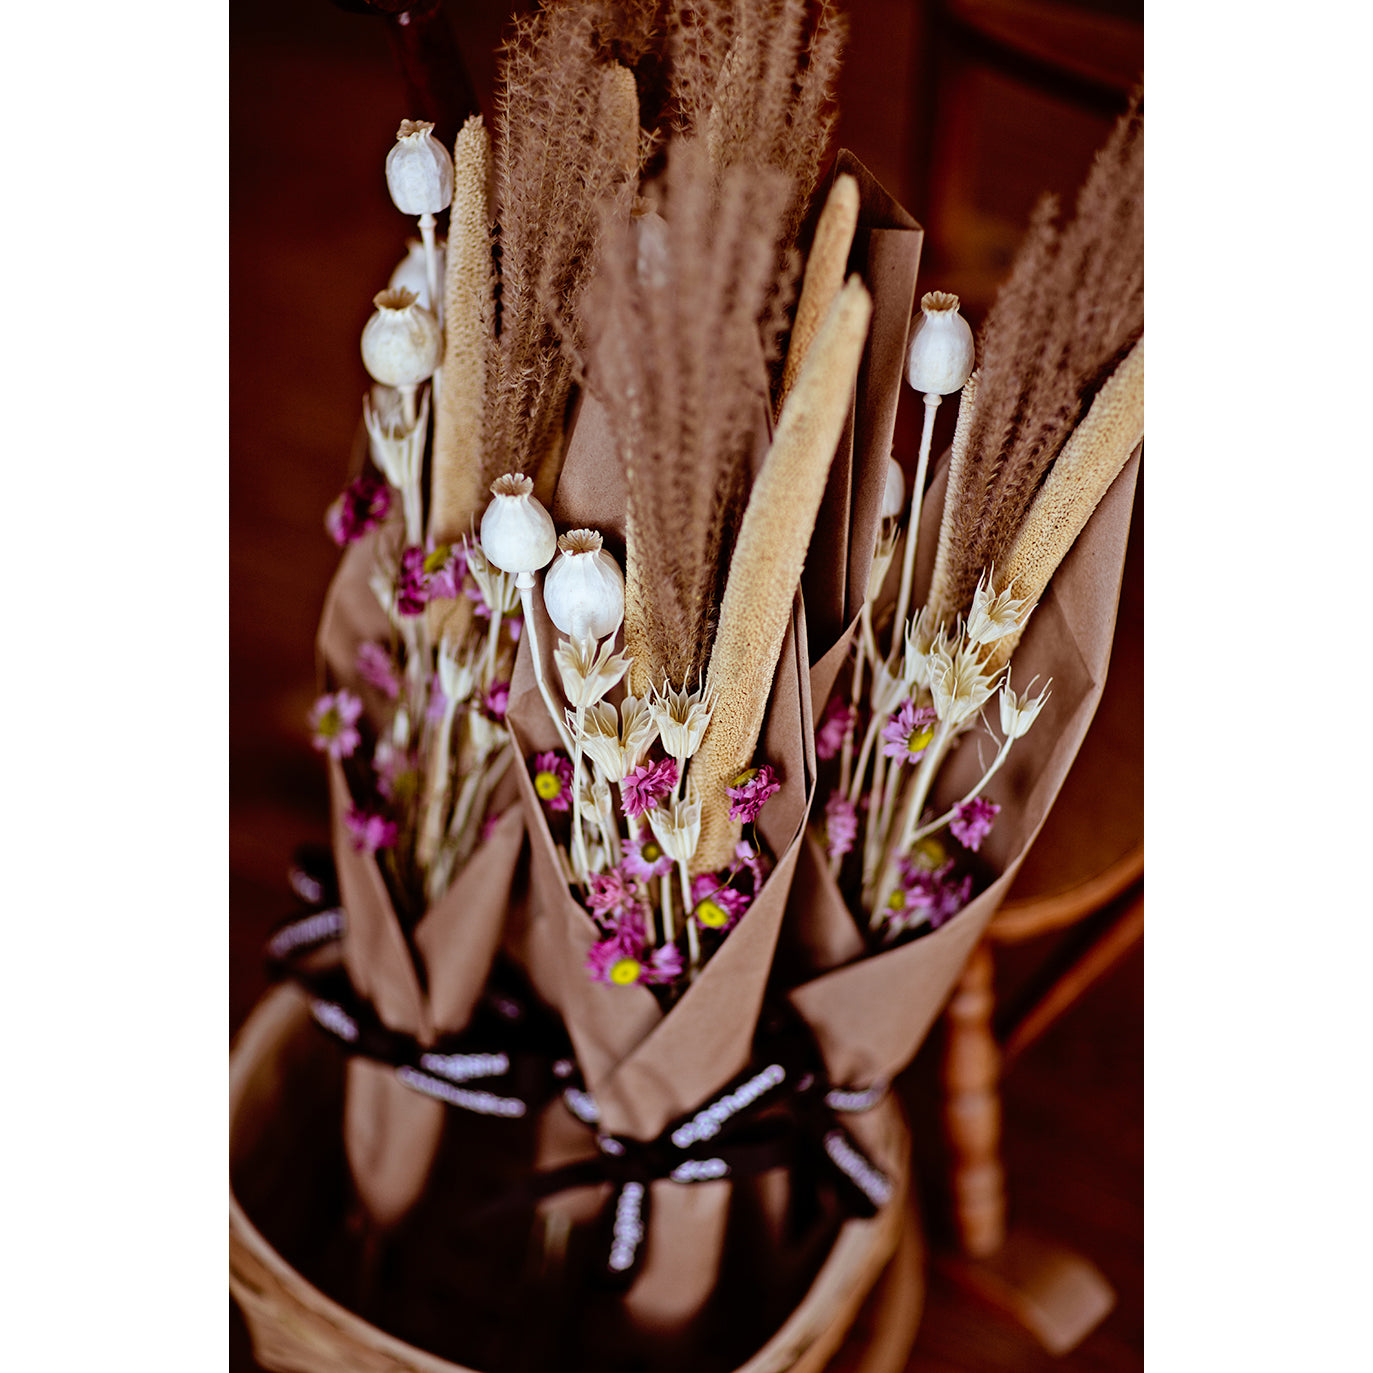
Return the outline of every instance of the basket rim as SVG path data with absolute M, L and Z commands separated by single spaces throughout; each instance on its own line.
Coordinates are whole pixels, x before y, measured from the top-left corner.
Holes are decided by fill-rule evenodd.
M 874 1218 L 845 1220 L 819 1272 L 784 1322 L 735 1373 L 777 1373 L 796 1368 L 798 1358 L 816 1352 L 844 1305 L 839 1293 L 853 1294 L 853 1271 L 861 1272 L 865 1280 L 857 1285 L 855 1312 L 896 1250 L 906 1217 L 909 1186 L 909 1130 L 899 1103 L 890 1093 L 872 1111 L 887 1115 L 900 1140 L 899 1157 L 907 1163 L 898 1173 L 892 1197 Z M 280 1256 L 253 1223 L 234 1194 L 230 1178 L 230 1290 L 243 1305 L 242 1281 L 233 1268 L 235 1241 L 299 1304 L 354 1338 L 391 1357 L 414 1364 L 420 1373 L 476 1373 L 411 1344 L 368 1322 L 318 1289 Z M 230 1056 L 229 1122 L 231 1133 L 259 1058 L 276 1042 L 309 1021 L 305 994 L 289 983 L 270 989 L 254 1008 L 232 1042 Z M 838 1337 L 841 1343 L 847 1325 L 841 1322 Z

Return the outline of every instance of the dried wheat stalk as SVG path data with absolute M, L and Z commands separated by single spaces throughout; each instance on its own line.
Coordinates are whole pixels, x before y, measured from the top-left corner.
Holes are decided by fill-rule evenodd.
M 990 313 L 982 334 L 977 399 L 967 420 L 966 459 L 956 477 L 951 473 L 930 610 L 944 620 L 966 608 L 983 569 L 1001 563 L 1047 470 L 1080 416 L 1083 404 L 1143 329 L 1143 124 L 1137 106 L 1132 106 L 1098 156 L 1078 198 L 1075 220 L 1061 231 L 1054 226 L 1055 206 L 1050 198 L 1038 206 L 1009 278 Z
M 441 390 L 438 394 L 432 460 L 430 534 L 437 542 L 451 541 L 466 533 L 487 498 L 482 463 L 484 396 L 492 311 L 491 208 L 492 150 L 490 136 L 479 114 L 468 119 L 457 135 L 454 148 L 454 189 L 446 252 L 444 348 Z
M 871 314 L 871 300 L 859 277 L 853 276 L 837 296 L 814 341 L 781 418 L 766 461 L 753 486 L 731 563 L 707 680 L 708 689 L 718 695 L 708 727 L 689 773 L 702 803 L 701 834 L 693 865 L 697 872 L 717 869 L 730 862 L 740 827 L 729 819 L 730 802 L 724 789 L 752 763 L 810 538 L 849 405 Z

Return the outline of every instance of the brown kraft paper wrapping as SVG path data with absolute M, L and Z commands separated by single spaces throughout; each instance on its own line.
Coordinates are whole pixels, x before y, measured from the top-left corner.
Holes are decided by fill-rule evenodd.
M 822 709 L 843 660 L 867 587 L 868 575 L 877 541 L 886 473 L 904 375 L 906 343 L 915 302 L 915 287 L 924 231 L 850 151 L 840 150 L 832 175 L 852 174 L 859 188 L 859 216 L 846 273 L 860 273 L 873 299 L 873 313 L 857 379 L 855 396 L 830 472 L 802 580 L 812 665 L 812 696 L 817 713 Z
M 464 1028 L 486 980 L 501 937 L 512 882 L 523 845 L 523 814 L 513 802 L 513 789 L 499 789 L 492 810 L 505 809 L 486 842 L 478 848 L 439 902 L 427 910 L 408 935 L 393 905 L 374 856 L 355 851 L 342 818 L 352 803 L 342 764 L 328 760 L 333 847 L 344 911 L 343 959 L 353 985 L 389 1028 L 411 1034 L 424 1044 Z M 348 1062 L 344 1106 L 344 1144 L 357 1194 L 371 1222 L 384 1229 L 398 1223 L 422 1192 L 440 1141 L 447 1107 L 398 1081 L 390 1068 L 357 1057 Z M 380 531 L 375 531 L 347 550 L 327 596 L 316 644 L 322 674 L 332 689 L 345 686 L 363 698 L 370 720 L 376 721 L 381 697 L 357 678 L 355 660 L 360 643 L 391 641 L 388 620 L 367 584 Z
M 822 848 L 807 835 L 787 917 L 788 955 L 801 954 L 818 974 L 790 991 L 789 1000 L 813 1028 L 833 1081 L 856 1088 L 891 1080 L 914 1057 L 1039 832 L 1087 731 L 1105 684 L 1140 456 L 1137 451 L 1110 489 L 1052 581 L 1012 660 L 1012 684 L 1022 694 L 1034 678 L 1053 679 L 1050 698 L 1033 727 L 1015 746 L 985 793 L 1003 807 L 979 856 L 998 877 L 939 931 L 865 958 L 855 921 L 829 872 Z M 975 726 L 944 766 L 934 801 L 941 811 L 968 791 L 980 775 Z M 946 463 L 928 494 L 922 512 L 915 604 L 920 605 L 931 574 L 947 469 Z M 862 1116 L 852 1119 L 858 1134 Z
M 532 866 L 529 903 L 507 926 L 507 948 L 526 971 L 538 994 L 563 1017 L 605 1131 L 645 1140 L 656 1137 L 670 1120 L 699 1104 L 747 1064 L 812 794 L 815 774 L 804 622 L 798 611 L 782 647 L 759 754 L 779 770 L 782 786 L 759 816 L 758 830 L 774 865 L 758 897 L 667 1016 L 647 988 L 593 983 L 583 968 L 589 948 L 600 937 L 594 923 L 566 886 L 547 818 L 529 780 L 528 761 L 534 753 L 560 746 L 535 682 L 529 650 L 522 639 L 508 713 L 517 748 L 516 770 L 531 838 Z M 683 1329 L 702 1308 L 716 1282 L 732 1185 L 727 1181 L 686 1185 L 664 1181 L 653 1184 L 651 1221 L 642 1270 L 625 1303 L 631 1319 L 642 1328 L 665 1332 Z M 553 510 L 559 530 L 584 525 L 601 530 L 612 547 L 623 540 L 624 496 L 623 475 L 595 400 L 584 396 Z M 534 626 L 549 672 L 557 637 L 536 594 Z M 567 1130 L 557 1129 L 559 1161 L 567 1155 Z M 596 1153 L 590 1132 L 585 1131 L 584 1157 Z

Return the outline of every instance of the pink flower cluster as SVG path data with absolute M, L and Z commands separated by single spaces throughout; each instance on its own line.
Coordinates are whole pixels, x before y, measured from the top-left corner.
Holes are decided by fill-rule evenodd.
M 658 984 L 670 982 L 682 973 L 682 957 L 675 945 L 651 949 L 647 939 L 647 897 L 627 862 L 606 873 L 593 875 L 588 903 L 594 918 L 605 937 L 593 944 L 586 959 L 585 968 L 592 980 L 623 986 L 639 983 Z
M 656 807 L 676 786 L 678 779 L 678 770 L 675 760 L 667 758 L 655 764 L 646 762 L 628 773 L 621 784 L 622 808 L 626 816 L 637 817 Z
M 858 829 L 856 807 L 841 793 L 837 791 L 829 797 L 825 807 L 825 825 L 828 856 L 832 858 L 841 858 L 850 852 L 855 845 Z
M 972 883 L 971 874 L 957 880 L 953 875 L 954 862 L 950 860 L 935 869 L 921 866 L 909 859 L 901 861 L 902 883 L 892 902 L 887 918 L 887 937 L 891 938 L 903 930 L 926 924 L 932 929 L 937 929 L 966 905 L 971 895 Z
M 380 524 L 389 512 L 393 502 L 393 492 L 386 483 L 370 475 L 363 475 L 351 482 L 329 507 L 325 516 L 325 526 L 332 540 L 340 547 L 345 547 L 361 539 L 366 532 Z
M 908 699 L 901 706 L 896 716 L 882 728 L 883 754 L 887 757 L 913 763 L 919 761 L 931 741 L 937 717 L 932 707 L 916 707 L 913 700 Z
M 728 815 L 731 820 L 747 824 L 754 823 L 764 804 L 781 789 L 776 770 L 766 763 L 760 768 L 749 770 L 732 786 L 726 788 L 726 793 L 732 804 Z
M 313 747 L 337 759 L 350 757 L 358 746 L 361 738 L 357 723 L 362 714 L 363 704 L 360 698 L 345 689 L 335 693 L 323 695 L 314 702 L 308 721 L 313 730 Z
M 393 846 L 398 836 L 398 827 L 396 823 L 375 812 L 353 806 L 344 816 L 345 824 L 350 833 L 355 850 L 371 854 L 382 848 Z
M 420 614 L 431 599 L 454 599 L 463 594 L 467 568 L 466 554 L 460 546 L 443 544 L 436 547 L 431 544 L 425 547 L 414 545 L 403 548 L 396 588 L 396 609 L 399 614 L 413 616 Z
M 990 832 L 1001 806 L 985 798 L 977 797 L 958 806 L 954 817 L 949 824 L 950 831 L 959 842 L 970 850 L 976 852 L 982 841 Z

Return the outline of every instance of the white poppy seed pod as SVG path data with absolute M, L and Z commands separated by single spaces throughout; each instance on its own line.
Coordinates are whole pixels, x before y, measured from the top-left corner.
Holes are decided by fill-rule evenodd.
M 397 139 L 386 158 L 386 179 L 393 202 L 404 213 L 417 216 L 439 213 L 451 204 L 454 185 L 454 170 L 450 155 L 432 133 L 434 126 L 431 122 L 404 120 L 399 127 Z
M 408 289 L 415 294 L 421 306 L 433 312 L 435 307 L 429 295 L 426 248 L 420 240 L 411 239 L 407 241 L 407 256 L 396 266 L 387 284 L 391 290 Z M 445 279 L 446 265 L 445 243 L 440 239 L 437 244 L 437 273 L 440 283 Z
M 624 619 L 625 594 L 623 574 L 615 560 L 604 548 L 601 534 L 591 529 L 577 529 L 563 535 L 557 542 L 561 554 L 545 574 L 543 592 L 545 606 L 551 620 L 560 631 L 575 639 L 605 639 L 615 634 Z
M 498 478 L 490 487 L 493 497 L 482 517 L 480 535 L 482 550 L 489 561 L 506 573 L 531 577 L 528 585 L 533 585 L 532 574 L 546 566 L 557 550 L 557 536 L 551 516 L 533 496 L 533 481 L 527 476 L 511 473 Z
M 959 312 L 959 297 L 947 292 L 929 292 L 921 300 L 921 317 L 915 322 L 908 353 L 907 378 L 913 389 L 923 394 L 949 395 L 961 389 L 973 371 L 975 354 L 973 334 L 969 325 Z
M 403 288 L 380 292 L 373 300 L 376 310 L 364 327 L 361 343 L 362 356 L 367 370 L 376 381 L 395 387 L 414 386 L 432 376 L 440 361 L 442 338 L 440 327 L 432 312 L 419 305 L 414 292 Z
M 899 518 L 905 507 L 905 486 L 904 475 L 898 462 L 889 456 L 881 513 L 883 519 Z

